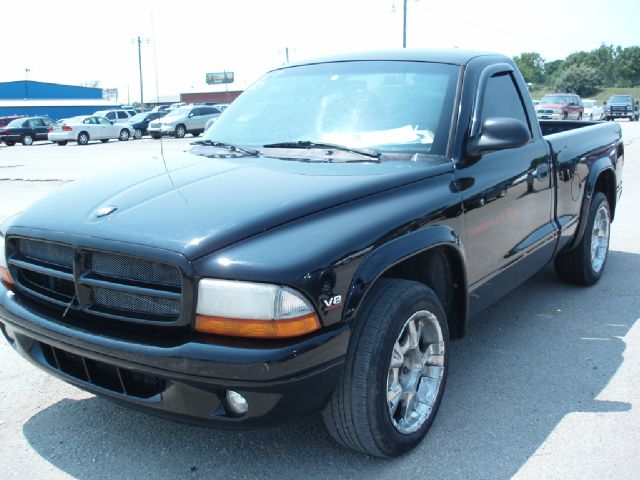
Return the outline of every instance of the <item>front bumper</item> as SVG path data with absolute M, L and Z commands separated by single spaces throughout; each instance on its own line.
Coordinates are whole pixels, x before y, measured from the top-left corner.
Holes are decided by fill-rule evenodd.
M 123 402 L 130 406 L 188 421 L 226 427 L 246 427 L 270 425 L 318 411 L 328 400 L 340 375 L 349 339 L 349 329 L 344 325 L 290 342 L 253 343 L 249 341 L 193 334 L 163 338 L 147 334 L 108 336 L 104 331 L 98 332 L 89 325 L 84 328 L 71 320 L 64 320 L 27 300 L 22 300 L 4 286 L 0 286 L 0 325 L 8 341 L 18 353 L 46 371 L 85 390 Z M 250 407 L 244 416 L 236 416 L 225 401 L 227 390 L 234 390 L 245 397 Z
M 563 114 L 561 113 L 536 113 L 538 119 L 545 120 L 562 120 L 563 118 Z
M 158 127 L 157 126 L 153 127 L 148 127 L 147 130 L 150 135 L 174 135 L 176 126 L 171 124 L 163 124 Z
M 633 117 L 635 116 L 635 112 L 631 111 L 610 111 L 606 112 L 606 117 L 619 118 L 626 118 Z

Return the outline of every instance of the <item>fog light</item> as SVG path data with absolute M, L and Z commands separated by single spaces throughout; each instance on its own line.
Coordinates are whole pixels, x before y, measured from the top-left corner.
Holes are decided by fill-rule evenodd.
M 227 404 L 234 414 L 241 415 L 245 415 L 248 411 L 248 403 L 246 399 L 242 395 L 237 392 L 231 390 L 227 390 L 226 396 Z

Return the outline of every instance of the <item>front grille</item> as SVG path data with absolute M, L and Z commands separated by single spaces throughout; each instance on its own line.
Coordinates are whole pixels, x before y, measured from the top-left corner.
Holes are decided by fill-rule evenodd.
M 63 350 L 41 342 L 37 342 L 41 349 L 44 362 L 51 368 L 75 379 L 119 394 L 145 399 L 149 399 L 164 392 L 167 387 L 166 381 L 159 377 L 145 374 L 128 369 L 114 366 L 104 362 L 95 360 Z
M 553 114 L 553 110 L 545 109 L 540 109 L 536 111 L 538 112 L 536 113 L 541 114 Z
M 177 267 L 152 260 L 83 248 L 74 248 L 68 245 L 23 238 L 9 238 L 9 264 L 19 292 L 24 291 L 41 302 L 57 304 L 72 312 L 79 311 L 92 315 L 141 323 L 159 323 L 164 325 L 177 324 L 182 316 L 182 273 Z

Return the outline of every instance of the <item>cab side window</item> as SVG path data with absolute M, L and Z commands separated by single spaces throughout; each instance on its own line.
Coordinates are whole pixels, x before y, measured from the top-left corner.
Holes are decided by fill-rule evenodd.
M 126 112 L 122 111 L 118 111 L 117 114 L 118 118 L 120 119 L 124 119 L 128 118 L 128 116 Z
M 513 118 L 518 120 L 530 128 L 520 95 L 515 85 L 512 75 L 507 72 L 494 75 L 488 80 L 484 95 L 484 100 L 482 106 L 482 117 L 483 121 L 489 118 L 500 117 Z

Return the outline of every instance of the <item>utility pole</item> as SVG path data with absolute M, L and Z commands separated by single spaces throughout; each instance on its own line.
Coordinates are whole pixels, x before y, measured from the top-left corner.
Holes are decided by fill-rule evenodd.
M 402 47 L 406 49 L 406 42 L 407 22 L 407 0 L 404 0 L 403 3 L 403 42 Z
M 28 97 L 28 75 L 30 71 L 30 68 L 25 68 L 25 99 L 29 98 Z
M 139 70 L 140 92 L 140 107 L 143 111 L 144 110 L 143 87 L 142 65 L 141 60 L 141 45 L 142 41 L 140 36 L 137 37 L 138 52 Z

